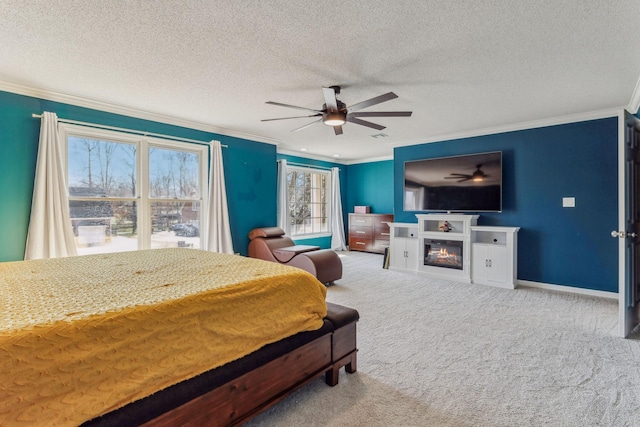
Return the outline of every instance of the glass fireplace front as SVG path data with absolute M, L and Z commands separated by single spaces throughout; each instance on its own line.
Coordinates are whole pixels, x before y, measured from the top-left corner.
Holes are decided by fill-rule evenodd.
M 424 239 L 424 265 L 448 268 L 463 270 L 463 241 L 447 240 Z

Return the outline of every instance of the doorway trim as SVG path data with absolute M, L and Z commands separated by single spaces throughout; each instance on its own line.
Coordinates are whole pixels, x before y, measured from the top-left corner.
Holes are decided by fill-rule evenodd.
M 621 109 L 618 113 L 618 219 L 617 230 L 626 230 L 626 221 L 625 214 L 626 210 L 625 195 L 626 188 L 625 181 L 625 110 Z M 626 335 L 626 323 L 625 319 L 626 309 L 626 299 L 625 284 L 626 268 L 625 239 L 618 238 L 618 310 L 619 314 L 618 325 L 618 335 L 624 338 Z

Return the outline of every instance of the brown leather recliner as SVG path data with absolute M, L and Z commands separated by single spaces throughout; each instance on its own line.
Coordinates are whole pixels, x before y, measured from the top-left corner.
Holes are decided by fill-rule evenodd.
M 312 274 L 321 282 L 326 284 L 342 278 L 342 262 L 336 253 L 329 249 L 321 249 L 317 246 L 295 245 L 291 238 L 287 237 L 282 229 L 278 227 L 265 227 L 251 230 L 248 235 L 250 240 L 248 248 L 248 256 L 300 268 Z

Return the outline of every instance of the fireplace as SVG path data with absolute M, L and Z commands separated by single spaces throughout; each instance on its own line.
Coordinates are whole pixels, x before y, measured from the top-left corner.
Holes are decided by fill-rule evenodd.
M 442 240 L 430 239 L 424 238 L 424 265 L 463 270 L 463 241 L 451 240 Z

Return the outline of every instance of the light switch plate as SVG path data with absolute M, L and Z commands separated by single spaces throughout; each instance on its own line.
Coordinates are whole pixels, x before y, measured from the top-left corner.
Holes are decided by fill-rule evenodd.
M 562 206 L 565 207 L 575 207 L 575 197 L 563 197 L 562 202 Z

